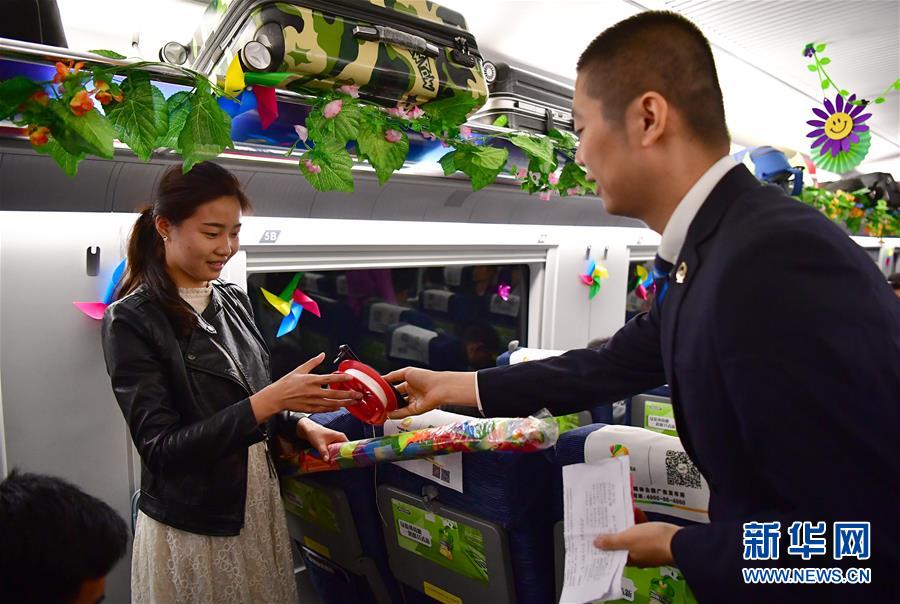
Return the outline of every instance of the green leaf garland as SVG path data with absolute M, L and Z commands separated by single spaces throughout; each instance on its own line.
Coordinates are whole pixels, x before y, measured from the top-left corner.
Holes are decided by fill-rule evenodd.
M 147 161 L 168 129 L 169 118 L 166 100 L 161 91 L 150 83 L 149 75 L 145 72 L 134 72 L 120 85 L 124 96 L 123 102 L 107 105 L 106 115 L 116 130 L 120 141 L 128 145 L 142 161 Z
M 26 126 L 37 151 L 53 158 L 67 175 L 76 175 L 79 162 L 89 154 L 111 159 L 116 137 L 145 162 L 156 149 L 171 149 L 182 155 L 184 171 L 233 147 L 230 117 L 219 107 L 216 97 L 224 92 L 204 75 L 182 67 L 166 66 L 194 78 L 194 90 L 177 92 L 166 100 L 147 70 L 160 64 L 145 62 L 120 65 L 72 63 L 58 63 L 50 95 L 35 95 L 52 82 L 35 82 L 19 75 L 0 83 L 0 117 L 13 120 L 17 126 Z M 418 106 L 406 106 L 388 111 L 369 101 L 357 99 L 357 93 L 343 89 L 335 91 L 309 91 L 315 97 L 306 121 L 307 135 L 292 146 L 288 156 L 298 146 L 306 149 L 299 162 L 299 170 L 318 191 L 353 191 L 353 158 L 348 150 L 355 141 L 357 160 L 370 162 L 382 185 L 404 165 L 410 148 L 409 132 L 418 132 L 427 138 L 438 138 L 451 149 L 440 161 L 446 175 L 460 170 L 471 179 L 474 191 L 490 185 L 507 166 L 509 151 L 489 144 L 491 139 L 507 139 L 527 157 L 529 176 L 521 180 L 521 188 L 530 193 L 567 195 L 593 189 L 582 169 L 573 162 L 578 139 L 570 133 L 552 129 L 546 136 L 513 131 L 472 134 L 464 122 L 481 101 L 463 92 Z M 121 60 L 126 57 L 111 51 L 92 51 L 110 59 Z M 508 124 L 507 115 L 494 120 L 497 127 Z M 106 103 L 101 109 L 93 99 Z
M 215 99 L 210 93 L 209 83 L 204 79 L 198 80 L 196 90 L 190 100 L 190 109 L 178 139 L 178 145 L 181 150 L 184 161 L 183 169 L 186 174 L 196 163 L 215 158 L 227 148 L 233 148 L 231 137 L 231 118 L 219 106 Z
M 332 191 L 345 192 L 349 193 L 354 191 L 354 183 L 352 173 L 353 160 L 344 146 L 331 140 L 319 144 L 300 158 L 300 170 L 314 188 L 322 192 Z M 306 164 L 308 160 L 320 170 L 316 173 L 310 170 Z

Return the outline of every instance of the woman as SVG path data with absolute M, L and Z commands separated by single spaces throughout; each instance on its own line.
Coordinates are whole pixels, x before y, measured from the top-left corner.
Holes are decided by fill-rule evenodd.
M 164 174 L 154 203 L 142 212 L 129 237 L 127 270 L 116 302 L 108 308 L 103 320 L 103 347 L 111 383 L 142 461 L 141 492 L 132 561 L 132 598 L 134 602 L 297 602 L 290 545 L 277 480 L 266 443 L 276 432 L 294 431 L 326 455 L 326 445 L 347 438 L 293 412 L 333 411 L 361 395 L 322 388 L 350 378 L 336 375 L 321 376 L 309 374 L 325 358 L 323 353 L 271 384 L 267 348 L 251 317 L 252 311 L 247 295 L 236 286 L 217 280 L 226 262 L 237 252 L 242 213 L 250 206 L 235 176 L 214 163 L 203 162 L 184 175 L 177 165 Z

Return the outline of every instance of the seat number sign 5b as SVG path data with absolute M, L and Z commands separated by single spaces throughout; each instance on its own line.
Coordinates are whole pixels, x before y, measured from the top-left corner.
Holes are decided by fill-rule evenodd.
M 272 244 L 276 243 L 279 237 L 281 230 L 265 230 L 260 239 L 259 244 Z

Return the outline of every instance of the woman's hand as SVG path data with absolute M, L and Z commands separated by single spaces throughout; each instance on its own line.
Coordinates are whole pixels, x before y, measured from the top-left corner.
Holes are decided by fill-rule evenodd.
M 297 425 L 297 434 L 299 438 L 306 440 L 318 451 L 324 461 L 328 462 L 331 461 L 327 446 L 334 443 L 347 442 L 348 440 L 345 434 L 327 428 L 315 422 L 308 418 L 302 418 Z
M 362 398 L 362 394 L 357 392 L 328 389 L 329 385 L 352 380 L 351 376 L 343 374 L 317 375 L 309 373 L 324 361 L 326 354 L 320 353 L 256 394 L 250 397 L 251 405 L 258 422 L 262 423 L 274 414 L 284 410 L 312 413 L 333 411 Z

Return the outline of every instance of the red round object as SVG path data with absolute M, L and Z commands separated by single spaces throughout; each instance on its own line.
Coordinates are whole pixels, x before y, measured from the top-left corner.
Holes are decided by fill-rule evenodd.
M 393 391 L 379 373 L 367 365 L 356 360 L 345 360 L 340 363 L 337 373 L 344 373 L 349 369 L 357 370 L 373 380 L 376 384 L 382 388 L 388 405 L 383 404 L 378 395 L 367 385 L 355 377 L 348 381 L 336 383 L 331 385 L 333 389 L 359 392 L 363 394 L 363 400 L 347 405 L 347 410 L 357 418 L 367 423 L 380 425 L 386 421 L 388 412 L 396 410 L 397 406 L 397 401 Z

